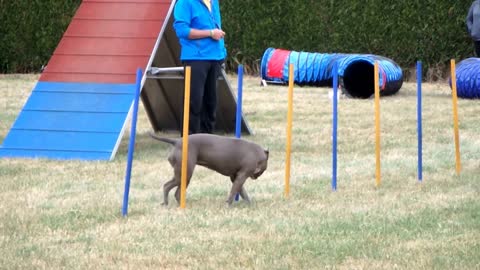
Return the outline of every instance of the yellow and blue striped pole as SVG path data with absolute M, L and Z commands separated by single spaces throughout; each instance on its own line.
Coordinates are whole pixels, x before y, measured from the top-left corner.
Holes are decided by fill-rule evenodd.
M 185 69 L 185 82 L 184 105 L 183 129 L 182 148 L 182 153 L 181 176 L 181 181 L 180 206 L 183 210 L 186 206 L 186 196 L 187 174 L 188 147 L 189 117 L 190 95 L 191 68 L 192 67 L 188 66 Z
M 289 64 L 289 77 L 288 98 L 288 102 L 287 125 L 287 131 L 286 154 L 286 164 L 285 169 L 286 167 L 285 178 L 285 197 L 288 198 L 290 191 L 290 178 L 291 156 L 291 148 L 292 132 L 293 110 L 293 96 L 294 74 L 294 69 L 293 64 Z
M 418 182 L 422 182 L 423 177 L 423 173 L 422 140 L 423 142 L 422 133 L 422 61 L 417 61 L 417 65 L 416 69 L 417 75 L 417 137 L 418 141 L 417 146 L 417 151 L 418 157 L 417 159 L 418 163 L 417 167 L 418 175 Z
M 380 148 L 381 147 L 380 142 L 380 100 L 379 77 L 379 68 L 378 63 L 379 62 L 375 61 L 374 68 L 374 84 L 375 90 L 374 88 L 375 98 L 375 126 L 376 134 L 375 139 L 376 145 L 375 143 L 376 155 L 376 186 L 379 187 L 381 183 L 381 179 Z
M 332 191 L 337 191 L 337 146 L 338 116 L 338 64 L 339 63 L 335 62 L 333 68 L 333 103 L 332 114 L 333 112 L 332 121 L 332 176 Z
M 459 129 L 458 118 L 457 97 L 456 72 L 456 69 L 455 60 L 451 58 L 451 73 L 452 95 L 453 110 L 454 132 L 455 147 L 456 161 L 456 170 L 457 174 L 459 174 L 461 170 L 460 145 L 459 147 Z
M 141 84 L 143 72 L 139 67 L 137 70 L 136 76 L 135 97 L 133 107 L 130 138 L 128 151 L 128 155 L 125 180 L 124 196 L 122 209 L 122 213 L 123 217 L 126 217 L 128 213 L 128 207 L 129 195 L 131 176 L 132 166 L 133 162 L 135 145 L 136 131 L 137 118 L 138 112 L 138 107 L 141 89 Z

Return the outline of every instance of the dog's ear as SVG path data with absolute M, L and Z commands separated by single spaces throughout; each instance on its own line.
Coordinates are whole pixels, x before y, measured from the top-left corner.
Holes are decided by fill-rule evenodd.
M 264 150 L 265 155 L 266 153 L 267 159 L 269 155 L 269 149 L 267 148 L 265 149 Z

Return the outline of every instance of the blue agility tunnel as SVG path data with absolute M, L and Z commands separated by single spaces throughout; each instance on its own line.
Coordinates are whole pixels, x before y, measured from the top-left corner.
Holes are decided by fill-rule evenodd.
M 339 60 L 339 68 L 338 72 L 340 79 L 340 84 L 345 92 L 349 95 L 356 98 L 367 98 L 374 94 L 374 64 L 377 60 L 379 69 L 379 83 L 381 96 L 392 95 L 399 91 L 403 83 L 403 74 L 401 68 L 394 62 L 390 59 L 385 57 L 374 55 L 363 55 L 348 55 Z
M 343 92 L 348 96 L 356 98 L 368 98 L 374 94 L 374 78 L 373 74 L 375 60 L 379 65 L 379 79 L 381 94 L 383 96 L 395 94 L 401 87 L 403 83 L 403 74 L 401 68 L 392 60 L 381 56 L 366 54 L 328 54 L 290 51 L 281 49 L 268 48 L 264 53 L 261 63 L 261 75 L 262 79 L 268 82 L 283 83 L 288 83 L 288 70 L 289 64 L 293 64 L 294 68 L 294 81 L 297 85 L 330 86 L 332 85 L 334 63 L 338 62 L 338 70 L 340 86 Z
M 456 72 L 457 96 L 461 98 L 474 99 L 480 98 L 480 58 L 468 58 L 463 60 L 457 64 L 455 72 Z M 450 84 L 451 86 L 451 79 Z

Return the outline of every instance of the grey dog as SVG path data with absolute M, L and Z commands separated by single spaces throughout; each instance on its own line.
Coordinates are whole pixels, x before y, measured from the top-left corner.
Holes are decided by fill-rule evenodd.
M 246 140 L 209 134 L 193 134 L 188 137 L 187 185 L 187 188 L 194 170 L 195 165 L 200 165 L 215 171 L 223 175 L 230 177 L 232 183 L 232 187 L 226 201 L 228 205 L 232 204 L 235 195 L 239 193 L 243 200 L 250 202 L 250 199 L 243 185 L 248 178 L 257 179 L 267 168 L 269 151 L 254 143 Z M 174 175 L 172 179 L 165 183 L 163 188 L 164 198 L 163 205 L 168 205 L 168 194 L 172 188 L 177 187 L 175 197 L 178 203 L 180 203 L 180 194 L 182 151 L 182 138 L 175 139 L 160 137 L 150 132 L 151 137 L 157 140 L 171 144 L 173 148 L 168 158 L 168 160 L 174 170 Z

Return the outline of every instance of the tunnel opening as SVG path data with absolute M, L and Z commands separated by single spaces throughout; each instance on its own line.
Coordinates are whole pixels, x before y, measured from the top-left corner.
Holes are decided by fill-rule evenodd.
M 349 96 L 356 98 L 363 98 L 365 99 L 371 97 L 374 93 L 374 65 L 368 61 L 364 60 L 359 60 L 353 62 L 345 69 L 343 77 L 343 88 Z

